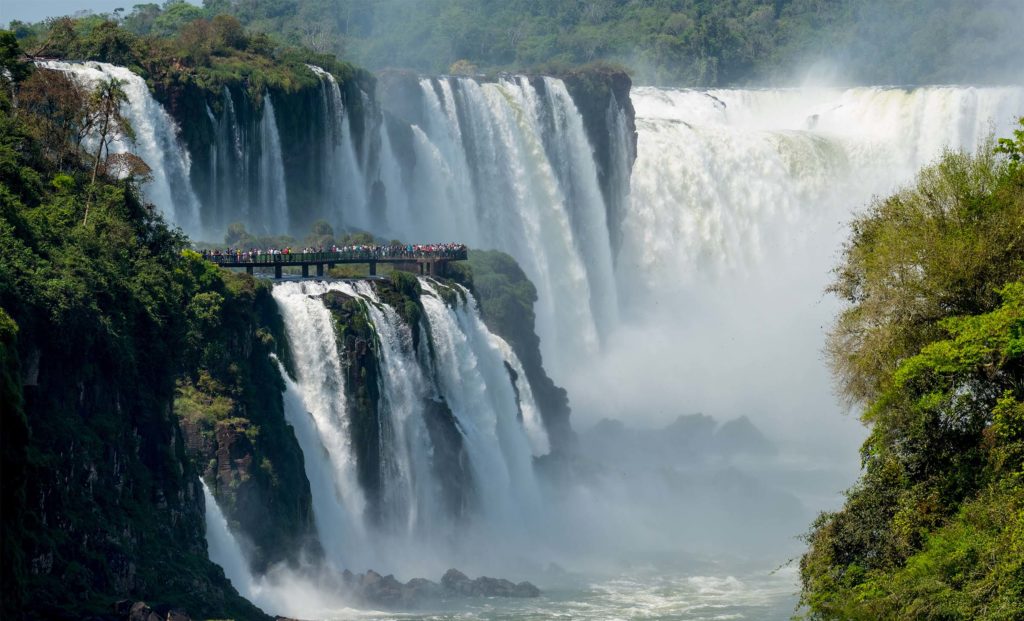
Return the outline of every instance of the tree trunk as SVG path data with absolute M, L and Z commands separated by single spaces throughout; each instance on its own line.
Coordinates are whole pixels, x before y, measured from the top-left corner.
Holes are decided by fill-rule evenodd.
M 96 153 L 90 185 L 90 190 L 87 197 L 83 222 L 84 227 L 87 223 L 92 195 L 95 190 L 95 184 L 104 147 L 107 141 L 107 135 L 109 128 L 109 123 L 110 115 L 109 111 L 105 111 L 100 136 L 100 143 Z

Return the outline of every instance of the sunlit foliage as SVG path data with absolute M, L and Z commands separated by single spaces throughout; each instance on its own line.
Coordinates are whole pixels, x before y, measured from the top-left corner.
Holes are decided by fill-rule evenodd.
M 849 303 L 833 330 L 829 351 L 842 395 L 863 409 L 870 434 L 862 449 L 864 473 L 839 512 L 821 514 L 808 536 L 809 550 L 802 560 L 803 602 L 811 619 L 1017 619 L 1024 616 L 1024 312 L 1024 172 L 1014 156 L 1024 150 L 1020 132 L 1014 138 L 984 145 L 977 154 L 948 153 L 920 173 L 916 185 L 876 202 L 855 224 L 832 290 Z

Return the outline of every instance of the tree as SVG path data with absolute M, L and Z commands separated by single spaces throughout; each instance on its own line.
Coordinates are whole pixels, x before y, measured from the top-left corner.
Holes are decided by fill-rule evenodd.
M 990 140 L 974 155 L 949 151 L 937 163 L 921 171 L 914 186 L 874 202 L 868 212 L 852 222 L 852 234 L 830 290 L 850 305 L 840 315 L 829 339 L 828 352 L 841 392 L 852 404 L 873 402 L 887 383 L 899 362 L 942 335 L 939 323 L 946 317 L 991 311 L 999 301 L 998 290 L 1004 284 L 1024 276 L 1024 207 L 1020 196 L 1009 195 L 1008 186 L 998 187 L 1014 177 L 1008 174 L 1006 161 Z
M 224 14 L 214 16 L 211 22 L 212 27 L 215 34 L 220 45 L 229 48 L 240 50 L 245 50 L 247 43 L 247 39 L 243 27 L 236 17 Z
M 22 60 L 22 53 L 15 34 L 9 31 L 0 31 L 0 82 L 10 89 L 28 77 L 32 69 L 30 64 Z
M 478 66 L 465 59 L 460 59 L 451 65 L 448 70 L 449 74 L 456 76 L 472 76 L 478 73 Z
M 1012 139 L 986 142 L 974 155 L 950 151 L 920 172 L 914 185 L 873 203 L 865 214 L 856 218 L 831 290 L 847 302 L 830 335 L 828 353 L 841 393 L 850 403 L 864 407 L 862 418 L 871 431 L 861 450 L 864 471 L 841 510 L 820 515 L 807 537 L 809 548 L 801 560 L 802 598 L 811 619 L 1011 619 L 1024 615 L 1024 564 L 1020 542 L 1024 540 L 1024 327 L 1024 168 L 1014 156 L 1024 151 L 1024 123 Z
M 110 20 L 104 20 L 78 39 L 78 45 L 80 49 L 80 57 L 90 59 L 101 60 L 115 64 L 128 64 L 132 58 L 132 46 L 136 37 L 127 31 L 121 28 L 117 22 Z
M 112 78 L 100 83 L 92 93 L 90 110 L 92 118 L 91 124 L 94 129 L 93 137 L 98 141 L 94 157 L 90 185 L 90 194 L 86 202 L 83 224 L 87 224 L 91 198 L 101 166 L 110 155 L 109 147 L 114 141 L 123 140 L 133 143 L 135 138 L 134 130 L 129 121 L 122 115 L 122 105 L 128 104 L 128 97 L 122 87 L 123 81 Z
M 56 163 L 58 170 L 65 170 L 68 165 L 77 166 L 82 142 L 92 130 L 95 118 L 90 106 L 90 92 L 65 72 L 37 69 L 18 88 L 18 115 L 22 117 L 40 144 L 44 156 Z
M 180 31 L 177 38 L 178 46 L 183 57 L 188 58 L 195 66 L 207 64 L 214 51 L 214 45 L 216 41 L 216 34 L 211 23 L 204 19 L 196 19 L 183 26 Z

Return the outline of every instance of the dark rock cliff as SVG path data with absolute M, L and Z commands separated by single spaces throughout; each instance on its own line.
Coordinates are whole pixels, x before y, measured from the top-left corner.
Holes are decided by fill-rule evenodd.
M 624 70 L 609 66 L 598 64 L 575 69 L 558 76 L 563 80 L 582 117 L 589 140 L 593 148 L 598 170 L 599 181 L 608 211 L 608 222 L 613 251 L 617 252 L 621 242 L 621 224 L 628 206 L 625 200 L 629 192 L 629 177 L 636 157 L 637 135 L 634 110 L 630 96 L 632 80 Z M 622 144 L 616 144 L 621 138 Z
M 183 429 L 189 456 L 203 476 L 235 531 L 253 543 L 251 563 L 255 572 L 260 573 L 273 563 L 286 562 L 296 566 L 301 560 L 315 560 L 321 554 L 312 517 L 310 487 L 304 471 L 303 455 L 290 425 L 285 421 L 282 395 L 284 386 L 272 354 L 288 366 L 289 351 L 281 318 L 271 294 L 271 285 L 246 275 L 219 272 L 220 286 L 212 287 L 214 295 L 193 301 L 188 308 L 202 328 L 190 335 L 195 347 L 184 374 L 178 381 L 175 411 Z M 204 270 L 217 268 L 194 266 Z
M 170 602 L 200 616 L 232 616 L 242 619 L 262 619 L 267 617 L 236 594 L 219 567 L 208 561 L 204 530 L 204 500 L 197 473 L 187 457 L 185 443 L 173 412 L 175 358 L 165 349 L 169 340 L 158 325 L 137 315 L 117 342 L 100 333 L 73 333 L 54 329 L 44 314 L 12 306 L 17 326 L 3 315 L 0 339 L 2 346 L 3 490 L 4 619 L 79 619 L 88 611 L 109 612 L 111 603 L 124 597 Z
M 207 229 L 223 229 L 238 217 L 238 210 L 252 208 L 246 203 L 248 194 L 256 195 L 260 184 L 265 182 L 261 169 L 261 124 L 268 94 L 273 103 L 273 119 L 280 137 L 290 225 L 293 231 L 305 231 L 313 222 L 330 216 L 324 210 L 323 191 L 332 181 L 327 177 L 333 172 L 318 164 L 324 160 L 326 149 L 339 142 L 342 129 L 340 120 L 344 114 L 357 153 L 369 156 L 379 147 L 369 129 L 379 123 L 380 113 L 372 101 L 376 80 L 366 72 L 340 64 L 333 76 L 337 82 L 343 112 L 336 109 L 337 103 L 328 95 L 322 78 L 305 66 L 292 67 L 286 81 L 261 85 L 240 75 L 209 84 L 191 73 L 169 70 L 149 75 L 154 95 L 177 122 L 191 158 L 190 178 L 197 196 L 204 208 L 200 218 Z

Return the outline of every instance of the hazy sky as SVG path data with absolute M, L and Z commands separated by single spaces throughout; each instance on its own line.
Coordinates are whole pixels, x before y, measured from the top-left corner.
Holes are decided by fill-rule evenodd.
M 89 10 L 99 13 L 110 12 L 116 8 L 123 8 L 129 12 L 134 5 L 146 3 L 146 0 L 0 0 L 0 23 L 5 25 L 12 20 L 34 22 L 42 20 L 48 17 L 70 15 L 82 10 Z M 201 0 L 192 0 L 192 4 L 201 4 Z M 161 5 L 162 0 L 151 0 Z

